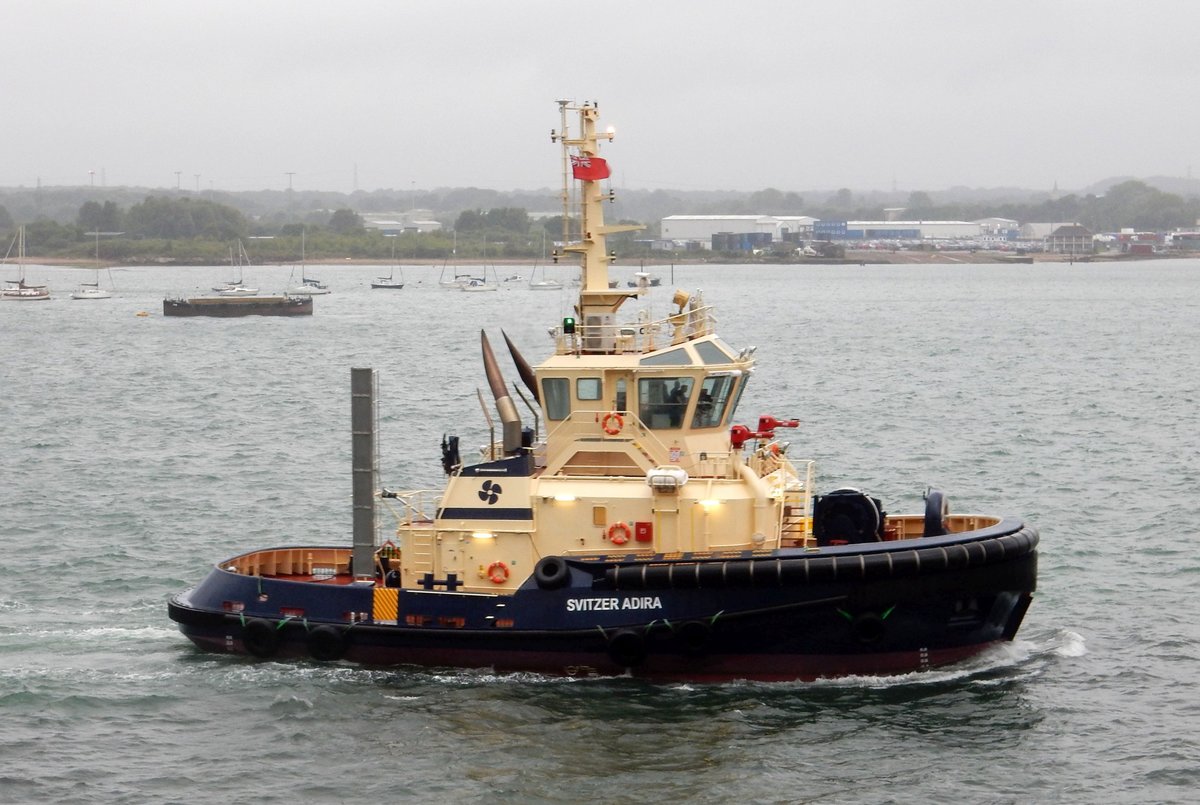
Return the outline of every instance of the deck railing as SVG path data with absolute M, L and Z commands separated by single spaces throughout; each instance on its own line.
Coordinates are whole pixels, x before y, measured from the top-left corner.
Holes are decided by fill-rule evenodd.
M 713 333 L 716 322 L 712 306 L 705 305 L 681 311 L 662 319 L 651 321 L 648 317 L 628 323 L 616 324 L 606 322 L 600 317 L 591 317 L 575 323 L 573 332 L 565 332 L 561 325 L 552 331 L 556 353 L 560 355 L 593 353 L 614 354 L 644 354 Z

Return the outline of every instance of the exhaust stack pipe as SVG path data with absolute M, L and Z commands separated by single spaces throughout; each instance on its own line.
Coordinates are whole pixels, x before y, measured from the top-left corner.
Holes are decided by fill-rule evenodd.
M 481 344 L 485 373 L 496 404 L 497 410 L 502 426 L 503 451 L 505 455 L 516 455 L 521 450 L 521 424 L 520 417 L 514 402 L 508 392 L 506 385 L 495 358 L 485 331 L 481 330 Z
M 520 378 L 525 386 L 531 393 L 535 401 L 540 403 L 540 399 L 533 369 L 520 353 L 514 343 L 502 329 L 502 334 L 508 347 L 518 371 Z

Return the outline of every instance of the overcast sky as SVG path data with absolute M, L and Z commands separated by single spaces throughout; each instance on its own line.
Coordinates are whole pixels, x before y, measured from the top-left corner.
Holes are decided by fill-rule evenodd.
M 558 123 L 556 98 L 596 99 L 618 138 L 604 149 L 617 187 L 744 190 L 868 189 L 937 190 L 956 185 L 1072 190 L 1113 175 L 1185 175 L 1200 168 L 1200 3 L 1193 0 L 876 1 L 618 0 L 575 5 L 559 0 L 492 0 L 488 2 L 381 0 L 0 0 L 5 35 L 0 55 L 5 115 L 0 124 L 0 184 L 176 186 L 240 190 L 287 188 L 326 190 L 474 186 L 501 189 L 556 187 L 559 162 L 547 135 Z

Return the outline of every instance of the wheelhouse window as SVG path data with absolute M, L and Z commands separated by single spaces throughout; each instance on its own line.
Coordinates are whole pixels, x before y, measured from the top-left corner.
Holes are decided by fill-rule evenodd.
M 545 407 L 546 415 L 549 420 L 560 421 L 566 419 L 570 413 L 570 387 L 568 378 L 544 378 L 542 382 L 543 396 Z
M 729 404 L 736 379 L 735 375 L 718 375 L 707 377 L 702 383 L 698 396 L 692 423 L 692 428 L 705 428 L 716 427 L 720 425 L 724 417 Z
M 638 392 L 639 417 L 650 429 L 674 429 L 682 426 L 684 416 L 694 385 L 694 379 L 690 377 L 655 377 L 638 379 Z
M 576 382 L 576 396 L 579 401 L 593 401 L 601 399 L 602 395 L 602 383 L 600 378 L 579 378 Z

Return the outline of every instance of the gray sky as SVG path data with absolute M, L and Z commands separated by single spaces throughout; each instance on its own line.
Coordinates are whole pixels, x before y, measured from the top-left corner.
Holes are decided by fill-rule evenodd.
M 936 190 L 956 185 L 1075 189 L 1112 175 L 1185 175 L 1200 168 L 1200 4 L 1193 0 L 809 1 L 612 0 L 576 5 L 555 1 L 348 0 L 0 0 L 5 34 L 0 56 L 6 114 L 0 125 L 0 185 L 176 185 L 227 190 L 287 188 L 330 190 L 412 189 L 469 185 L 499 189 L 555 187 L 559 155 L 547 135 L 558 123 L 556 98 L 595 99 L 618 138 L 605 149 L 617 187 L 738 190 L 826 188 Z

